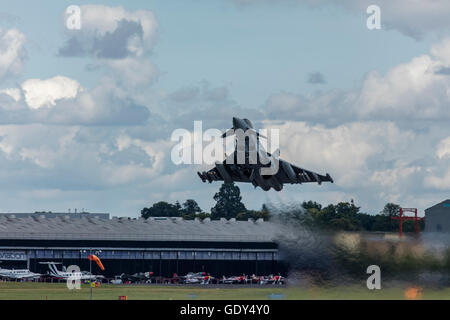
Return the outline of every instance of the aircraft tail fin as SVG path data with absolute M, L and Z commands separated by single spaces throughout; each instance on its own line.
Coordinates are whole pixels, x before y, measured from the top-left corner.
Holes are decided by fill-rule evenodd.
M 51 276 L 52 275 L 59 275 L 60 271 L 57 269 L 56 264 L 61 264 L 63 263 L 53 262 L 40 262 L 40 264 L 47 264 L 49 267 Z

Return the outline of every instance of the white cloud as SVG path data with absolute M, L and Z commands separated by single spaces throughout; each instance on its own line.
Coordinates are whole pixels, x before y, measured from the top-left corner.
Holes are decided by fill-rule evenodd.
M 429 168 L 425 182 L 425 186 L 429 188 L 446 191 L 450 190 L 450 136 L 441 140 L 437 145 L 435 154 L 437 159 L 434 163 L 433 167 Z
M 407 206 L 425 208 L 441 198 L 450 190 L 449 149 L 450 138 L 442 138 L 442 134 L 449 130 L 422 130 L 418 131 L 413 128 L 405 128 L 389 121 L 364 121 L 352 122 L 336 126 L 325 127 L 321 125 L 312 125 L 306 122 L 284 121 L 264 121 L 265 128 L 280 128 L 280 142 L 281 158 L 303 168 L 322 173 L 328 172 L 334 178 L 335 184 L 327 184 L 319 187 L 307 186 L 286 187 L 283 191 L 286 199 L 298 197 L 295 190 L 302 189 L 312 199 L 323 199 L 334 204 L 338 199 L 324 197 L 321 193 L 340 192 L 348 202 L 352 198 L 367 211 L 380 210 L 385 202 L 394 202 Z
M 402 187 L 402 182 L 410 176 L 415 174 L 419 174 L 422 168 L 417 166 L 401 166 L 391 169 L 383 170 L 379 171 L 375 171 L 370 178 L 370 180 L 377 183 L 381 186 L 385 187 L 389 187 L 391 188 L 397 186 Z
M 32 123 L 78 125 L 134 125 L 146 123 L 150 116 L 148 108 L 137 103 L 133 98 L 132 94 L 122 88 L 111 78 L 105 77 L 92 89 L 84 89 L 76 80 L 62 76 L 57 76 L 47 79 L 29 79 L 23 82 L 20 88 L 8 88 L 0 91 L 0 124 L 28 124 Z M 24 99 L 20 99 L 23 94 Z
M 108 60 L 103 62 L 103 64 L 108 66 L 111 70 L 114 78 L 119 80 L 120 85 L 126 88 L 133 88 L 138 87 L 142 85 L 147 85 L 152 83 L 157 80 L 160 73 L 158 67 L 148 59 L 139 57 L 135 58 L 128 57 L 123 59 L 114 59 Z
M 169 161 L 167 157 L 171 146 L 174 144 L 169 141 L 153 141 L 151 142 L 136 138 L 134 139 L 126 135 L 121 135 L 116 139 L 117 147 L 119 151 L 123 151 L 131 146 L 135 146 L 139 148 L 144 151 L 147 155 L 153 162 L 153 167 L 156 171 L 160 172 L 164 169 L 165 165 L 165 161 Z
M 132 12 L 127 11 L 122 7 L 110 7 L 102 5 L 81 5 L 82 25 L 82 32 L 83 32 L 92 37 L 104 36 L 108 33 L 112 33 L 117 30 L 120 21 L 125 20 L 138 23 L 142 28 L 143 33 L 142 38 L 147 49 L 152 47 L 158 24 L 154 15 L 151 11 L 143 10 L 139 10 Z
M 171 141 L 147 141 L 133 137 L 125 133 L 123 129 L 108 130 L 101 136 L 101 129 L 88 129 L 78 126 L 51 126 L 36 124 L 34 125 L 20 125 L 0 126 L 0 160 L 3 170 L 0 174 L 5 180 L 21 183 L 22 179 L 29 179 L 28 184 L 38 183 L 41 187 L 73 190 L 80 187 L 80 183 L 85 184 L 84 188 L 106 188 L 126 185 L 147 183 L 152 179 L 164 173 L 167 165 L 166 156 L 171 145 Z M 144 151 L 138 162 L 128 158 L 120 159 L 120 156 L 129 152 L 131 146 L 136 146 Z M 101 139 L 95 140 L 100 135 Z
M 8 125 L 0 126 L 0 140 L 3 146 L 2 151 L 4 151 L 8 159 L 19 161 L 28 160 L 41 167 L 48 168 L 54 166 L 60 152 L 70 152 L 70 147 L 67 141 L 72 141 L 78 129 L 75 127 L 48 127 L 38 124 L 20 126 L 16 125 Z
M 400 152 L 415 141 L 415 134 L 410 131 L 402 131 L 394 124 L 390 122 L 356 122 L 332 128 L 326 128 L 320 125 L 311 126 L 303 122 L 287 122 L 281 125 L 267 123 L 267 127 L 280 128 L 280 145 L 281 157 L 301 167 L 323 173 L 329 172 L 337 184 L 344 187 L 354 187 L 365 185 L 373 169 L 396 159 L 396 153 Z
M 116 166 L 106 166 L 101 169 L 101 178 L 107 185 L 114 186 L 128 184 L 133 182 L 145 180 L 154 178 L 157 173 L 153 168 L 147 168 L 139 165 L 131 164 L 126 165 Z
M 1 151 L 7 155 L 11 154 L 13 150 L 13 146 L 6 141 L 5 142 L 4 137 L 1 138 L 4 138 L 0 140 L 0 151 Z
M 444 159 L 442 158 L 450 157 L 450 137 L 449 137 L 442 140 L 441 140 L 437 148 L 436 154 L 439 159 Z
M 444 190 L 448 191 L 450 188 L 450 169 L 445 170 L 447 171 L 441 170 L 439 175 L 432 175 L 426 178 L 425 182 L 425 186 L 433 188 L 440 190 Z
M 37 147 L 27 148 L 25 147 L 21 149 L 19 154 L 22 160 L 30 160 L 34 163 L 40 167 L 46 168 L 50 168 L 55 160 L 56 160 L 55 156 L 56 156 L 52 149 L 51 149 L 46 146 L 41 146 Z
M 268 97 L 263 107 L 268 117 L 272 119 L 291 120 L 297 120 L 302 121 L 306 120 L 318 123 L 326 123 L 334 125 L 347 121 L 357 120 L 357 114 L 353 110 L 355 98 L 353 92 L 331 91 L 330 92 L 322 93 L 312 97 L 307 97 L 300 94 L 296 94 L 287 92 L 282 92 L 274 94 Z
M 24 61 L 26 56 L 26 52 L 24 46 L 26 39 L 25 35 L 17 29 L 1 30 L 0 28 L 0 79 L 5 77 L 9 75 L 15 75 L 19 74 L 22 70 Z
M 371 0 L 348 0 L 339 2 L 339 4 L 353 11 L 365 14 L 365 11 L 369 5 L 376 4 L 381 8 L 381 19 L 383 25 L 390 29 L 396 29 L 408 36 L 418 39 L 422 38 L 426 34 L 431 32 L 438 33 L 450 28 L 450 21 L 448 18 L 450 15 L 450 3 L 446 0 L 390 0 L 378 0 L 375 2 Z M 336 3 L 333 1 L 323 0 L 319 2 L 323 2 Z M 316 2 L 313 0 L 310 2 Z
M 431 51 L 430 51 L 432 55 L 444 65 L 449 66 L 450 64 L 450 38 L 445 38 L 439 43 L 432 46 Z
M 424 177 L 426 177 L 426 169 L 421 166 L 416 166 L 410 163 L 406 162 L 403 159 L 395 162 L 392 168 L 380 170 L 373 166 L 373 174 L 370 176 L 368 185 L 375 191 L 371 196 L 374 198 L 378 197 L 381 200 L 387 202 L 402 203 L 411 202 L 412 196 L 418 192 L 418 190 L 423 190 L 424 181 Z
M 31 109 L 38 109 L 42 107 L 50 107 L 55 106 L 57 100 L 64 99 L 71 99 L 76 97 L 81 88 L 79 83 L 75 80 L 62 76 L 55 76 L 55 77 L 43 80 L 39 79 L 27 79 L 22 85 L 23 90 L 26 102 Z
M 122 87 L 131 88 L 151 84 L 159 75 L 158 68 L 150 61 L 149 56 L 156 40 L 157 36 L 158 23 L 153 13 L 147 10 L 127 11 L 122 7 L 112 7 L 101 5 L 82 5 L 81 10 L 82 27 L 79 31 L 66 30 L 67 36 L 66 42 L 59 50 L 59 55 L 64 57 L 85 56 L 91 57 L 94 62 L 88 66 L 106 70 L 110 77 L 117 80 Z
M 21 90 L 18 88 L 8 88 L 0 90 L 0 93 L 6 94 L 7 95 L 13 99 L 16 102 L 20 101 L 21 97 Z
M 113 59 L 121 59 L 129 56 L 138 57 L 151 51 L 155 41 L 158 24 L 155 17 L 151 11 L 141 10 L 133 12 L 128 12 L 122 7 L 111 7 L 100 5 L 85 5 L 81 7 L 81 20 L 82 24 L 81 29 L 74 31 L 66 29 L 68 38 L 64 46 L 59 49 L 59 56 L 72 56 L 91 55 L 98 58 Z
M 144 10 L 128 11 L 121 7 L 111 7 L 100 5 L 81 5 L 82 29 L 74 31 L 66 28 L 68 42 L 59 51 L 59 56 L 75 56 L 84 55 L 93 59 L 90 65 L 101 68 L 104 72 L 98 84 L 92 89 L 84 89 L 78 81 L 61 75 L 45 79 L 36 78 L 25 80 L 19 88 L 5 88 L 0 91 L 0 124 L 19 124 L 40 123 L 78 125 L 133 125 L 146 123 L 150 116 L 150 112 L 146 106 L 136 102 L 138 95 L 145 104 L 141 89 L 157 79 L 159 72 L 157 67 L 150 61 L 149 57 L 156 38 L 158 24 L 153 12 Z M 25 36 L 13 29 L 0 34 L 4 39 L 3 47 L 8 48 L 2 57 L 2 47 L 0 44 L 0 76 L 18 69 L 19 59 Z M 2 72 L 2 61 L 5 65 Z
M 268 115 L 273 118 L 287 120 L 307 120 L 334 125 L 345 122 L 358 120 L 393 120 L 397 121 L 426 120 L 437 120 L 450 119 L 450 76 L 444 72 L 449 66 L 450 39 L 445 39 L 431 48 L 431 55 L 424 55 L 414 58 L 410 61 L 393 67 L 383 75 L 375 71 L 370 72 L 364 79 L 360 87 L 347 91 L 331 91 L 308 97 L 296 93 L 283 92 L 271 95 L 267 100 L 264 106 Z
M 431 48 L 432 56 L 426 55 L 414 58 L 409 62 L 395 67 L 388 71 L 386 75 L 382 76 L 375 72 L 371 72 L 365 79 L 359 96 L 355 104 L 361 107 L 356 110 L 361 116 L 370 117 L 374 116 L 383 117 L 404 117 L 420 119 L 435 119 L 450 118 L 450 114 L 448 104 L 450 100 L 450 77 L 436 72 L 441 68 L 447 66 L 446 52 L 450 51 L 450 41 L 446 39 L 438 45 Z
M 366 9 L 371 5 L 378 5 L 381 10 L 381 22 L 383 28 L 398 30 L 405 35 L 416 39 L 420 39 L 429 33 L 441 34 L 450 29 L 450 3 L 446 0 L 379 0 L 375 1 L 371 0 L 346 0 L 342 1 L 322 0 L 285 0 L 283 1 L 276 1 L 276 4 L 284 3 L 293 4 L 291 3 L 306 4 L 315 7 L 323 6 L 327 5 L 332 6 L 339 6 L 359 15 L 366 15 Z M 231 0 L 237 4 L 246 5 L 261 3 L 275 3 L 275 1 L 267 0 Z

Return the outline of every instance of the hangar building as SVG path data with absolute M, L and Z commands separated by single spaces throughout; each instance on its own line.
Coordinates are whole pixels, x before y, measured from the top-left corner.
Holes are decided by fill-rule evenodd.
M 105 266 L 106 270 L 102 272 L 93 265 L 93 273 L 112 277 L 122 273 L 153 272 L 155 276 L 171 277 L 173 273 L 182 274 L 204 271 L 216 277 L 254 273 L 260 275 L 284 273 L 284 269 L 279 260 L 278 247 L 274 240 L 276 229 L 273 223 L 260 220 L 238 221 L 234 219 L 210 220 L 184 220 L 180 218 L 163 218 L 136 219 L 114 217 L 110 220 L 108 214 L 65 214 L 0 214 L 0 258 L 2 268 L 29 268 L 32 272 L 47 273 L 48 267 L 38 262 L 52 261 L 61 262 L 64 266 L 77 265 L 83 270 L 89 270 L 89 262 L 87 258 L 90 250 L 101 250 L 99 256 Z
M 425 232 L 450 232 L 450 199 L 449 199 L 437 204 L 425 210 Z

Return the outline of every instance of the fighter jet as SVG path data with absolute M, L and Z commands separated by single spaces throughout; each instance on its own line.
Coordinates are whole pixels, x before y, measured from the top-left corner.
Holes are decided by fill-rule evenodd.
M 279 158 L 279 151 L 272 154 L 265 151 L 263 146 L 258 140 L 267 138 L 254 130 L 253 124 L 247 119 L 242 119 L 235 117 L 233 119 L 233 127 L 228 131 L 223 134 L 223 138 L 234 135 L 235 137 L 235 150 L 222 162 L 216 162 L 215 167 L 209 171 L 197 172 L 203 182 L 222 181 L 226 183 L 237 182 L 243 182 L 252 183 L 256 189 L 258 186 L 266 192 L 272 188 L 277 191 L 281 191 L 284 183 L 293 184 L 298 184 L 316 182 L 320 185 L 323 182 L 334 182 L 329 174 L 322 175 L 296 166 Z

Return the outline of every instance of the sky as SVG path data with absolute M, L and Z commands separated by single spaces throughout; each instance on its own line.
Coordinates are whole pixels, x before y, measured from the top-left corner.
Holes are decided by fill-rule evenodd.
M 209 212 L 221 183 L 203 184 L 196 174 L 199 166 L 171 162 L 171 151 L 175 143 L 170 138 L 174 129 L 183 128 L 192 131 L 194 120 L 202 120 L 204 128 L 228 129 L 233 116 L 252 119 L 257 128 L 279 128 L 281 157 L 301 167 L 322 173 L 329 172 L 335 184 L 311 185 L 286 185 L 281 192 L 257 190 L 250 185 L 239 184 L 246 208 L 259 209 L 263 203 L 281 205 L 311 200 L 325 204 L 354 200 L 363 212 L 378 213 L 387 202 L 424 209 L 450 197 L 450 23 L 450 4 L 445 0 L 395 0 L 359 1 L 299 0 L 71 1 L 32 1 L 0 2 L 0 212 L 87 210 L 93 212 L 108 212 L 113 215 L 138 217 L 141 209 L 161 200 L 171 202 L 196 199 L 204 211 Z M 369 16 L 365 9 L 373 3 L 380 7 L 381 29 L 368 30 L 366 22 Z M 66 9 L 73 4 L 80 8 L 81 29 L 68 29 Z

